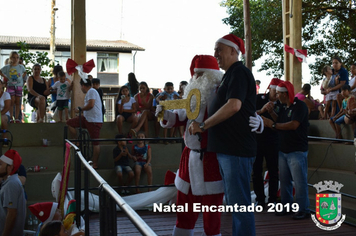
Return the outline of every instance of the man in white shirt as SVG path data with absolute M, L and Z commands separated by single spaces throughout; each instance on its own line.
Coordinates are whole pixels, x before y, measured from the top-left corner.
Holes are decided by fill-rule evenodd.
M 100 130 L 103 122 L 102 117 L 102 106 L 99 94 L 96 90 L 92 88 L 92 84 L 90 80 L 87 79 L 85 83 L 82 79 L 80 82 L 82 92 L 86 94 L 84 101 L 84 106 L 80 108 L 75 108 L 75 112 L 83 111 L 83 116 L 81 116 L 81 122 L 82 128 L 86 128 L 88 131 L 91 139 L 98 139 L 100 134 Z M 76 137 L 76 130 L 79 126 L 79 117 L 75 117 L 67 121 L 68 128 L 70 133 L 71 133 L 72 137 Z M 92 142 L 93 148 L 93 159 L 92 157 L 93 164 L 93 168 L 96 169 L 98 168 L 98 161 L 100 150 L 99 142 L 94 141 Z

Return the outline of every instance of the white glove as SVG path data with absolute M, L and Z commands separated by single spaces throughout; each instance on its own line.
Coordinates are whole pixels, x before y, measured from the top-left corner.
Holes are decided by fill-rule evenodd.
M 263 132 L 264 128 L 264 125 L 263 120 L 261 116 L 257 115 L 257 113 L 255 113 L 255 116 L 250 116 L 249 119 L 249 126 L 252 128 L 251 132 L 255 132 L 259 134 Z M 260 130 L 257 129 L 261 128 L 260 129 Z
M 158 117 L 158 116 L 163 110 L 163 106 L 161 105 L 157 105 L 155 113 L 155 116 Z

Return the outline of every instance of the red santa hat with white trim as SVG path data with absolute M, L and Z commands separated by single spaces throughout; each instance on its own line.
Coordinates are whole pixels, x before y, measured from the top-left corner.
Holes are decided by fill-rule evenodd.
M 193 76 L 195 72 L 202 72 L 212 70 L 219 70 L 219 66 L 217 62 L 216 58 L 210 55 L 196 55 L 192 60 L 190 68 L 191 76 Z
M 270 83 L 267 88 L 268 89 L 276 89 L 278 85 L 282 82 L 284 82 L 278 78 L 273 78 L 270 82 Z
M 294 92 L 294 88 L 293 84 L 288 81 L 284 81 L 284 82 L 278 84 L 278 85 L 276 89 L 277 91 L 282 92 L 288 92 L 289 100 L 291 104 L 293 104 L 295 95 Z
M 31 205 L 28 207 L 33 214 L 33 215 L 37 217 L 41 222 L 46 223 L 53 220 L 53 218 L 58 207 L 58 203 L 54 202 L 41 202 L 43 203 L 38 203 Z
M 22 159 L 18 152 L 16 150 L 12 150 L 12 149 L 5 152 L 5 154 L 0 157 L 0 161 L 1 160 L 5 163 L 9 165 L 13 165 L 13 169 L 11 173 L 9 174 L 11 175 L 15 174 L 20 166 L 22 162 Z
M 216 43 L 221 43 L 226 45 L 232 47 L 239 53 L 241 52 L 242 55 L 245 55 L 245 52 L 244 41 L 240 38 L 232 34 L 228 34 L 217 40 Z

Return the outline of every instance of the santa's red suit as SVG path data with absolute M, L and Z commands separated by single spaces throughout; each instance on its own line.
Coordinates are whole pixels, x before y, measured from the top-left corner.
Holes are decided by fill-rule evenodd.
M 218 161 L 215 153 L 206 151 L 207 145 L 207 139 L 208 131 L 203 132 L 201 142 L 198 136 L 189 134 L 188 128 L 191 121 L 187 119 L 186 112 L 183 108 L 179 110 L 169 111 L 164 111 L 164 119 L 160 125 L 165 128 L 176 126 L 186 125 L 186 129 L 184 135 L 185 147 L 182 154 L 179 169 L 175 179 L 175 184 L 178 190 L 177 201 L 177 205 L 183 205 L 188 203 L 189 212 L 178 212 L 176 225 L 172 235 L 193 235 L 194 226 L 200 212 L 193 212 L 193 203 L 198 203 L 209 206 L 212 205 L 217 206 L 222 205 L 224 188 L 222 179 L 220 174 Z M 203 101 L 201 105 L 198 117 L 194 120 L 200 123 L 207 119 L 207 104 L 210 104 L 215 94 L 214 90 L 219 84 L 216 82 L 220 81 L 222 75 L 218 72 L 214 72 L 214 76 L 218 75 L 219 79 L 215 79 L 215 85 L 210 81 L 205 81 L 209 91 L 205 91 L 205 95 L 210 94 L 206 97 L 202 92 Z M 207 235 L 220 235 L 220 212 L 203 212 L 204 232 Z M 204 76 L 199 79 L 209 80 Z

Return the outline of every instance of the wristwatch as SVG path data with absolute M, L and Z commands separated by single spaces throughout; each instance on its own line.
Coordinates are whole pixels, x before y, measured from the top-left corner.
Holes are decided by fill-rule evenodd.
M 272 125 L 272 128 L 275 129 L 276 129 L 276 123 L 275 121 Z
M 204 126 L 205 128 L 205 123 L 203 122 L 199 124 L 199 127 L 202 131 L 203 133 L 205 131 Z

